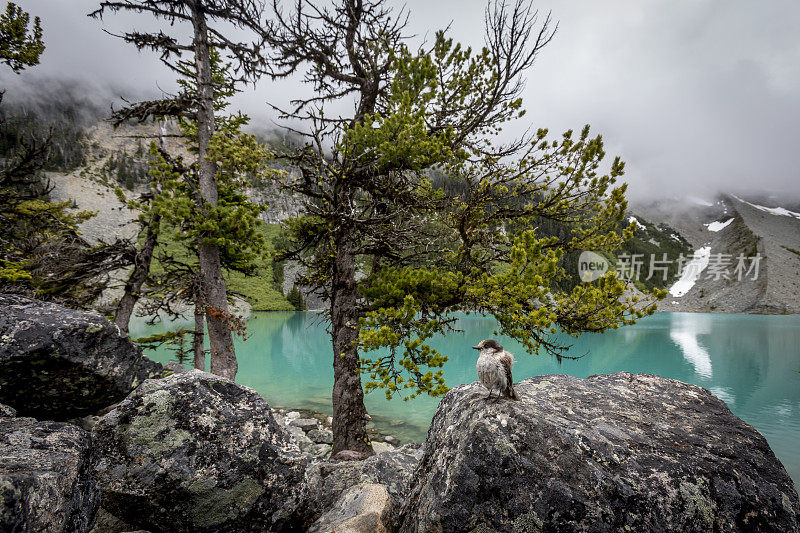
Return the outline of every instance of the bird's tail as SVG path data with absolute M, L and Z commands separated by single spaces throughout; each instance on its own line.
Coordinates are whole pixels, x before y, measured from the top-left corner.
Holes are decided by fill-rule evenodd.
M 509 383 L 507 390 L 505 391 L 508 398 L 513 399 L 511 400 L 519 401 L 520 398 L 518 396 L 514 388 L 513 383 Z

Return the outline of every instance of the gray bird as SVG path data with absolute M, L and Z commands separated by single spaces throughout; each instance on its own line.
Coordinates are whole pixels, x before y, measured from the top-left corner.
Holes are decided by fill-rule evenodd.
M 512 367 L 514 359 L 512 354 L 504 350 L 502 345 L 492 339 L 487 339 L 472 347 L 480 351 L 476 366 L 479 380 L 489 391 L 489 399 L 494 390 L 498 390 L 498 399 L 501 395 L 514 400 L 519 400 L 513 386 Z

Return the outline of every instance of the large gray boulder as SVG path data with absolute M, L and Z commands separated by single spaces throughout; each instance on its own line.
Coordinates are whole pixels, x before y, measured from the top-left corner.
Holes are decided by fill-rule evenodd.
M 486 389 L 476 384 L 457 386 L 444 397 L 434 417 L 402 518 L 401 532 L 522 531 L 798 531 L 800 506 L 791 480 L 762 435 L 732 414 L 721 400 L 699 387 L 651 375 L 620 373 L 580 379 L 564 375 L 550 375 L 526 379 L 514 387 L 522 400 L 486 400 Z
M 0 531 L 20 533 L 80 533 L 88 531 L 94 520 L 98 508 L 100 494 L 93 476 L 94 457 L 89 433 L 77 426 L 58 422 L 39 422 L 30 418 L 1 417 L 0 422 Z
M 64 420 L 93 413 L 122 399 L 144 379 L 162 374 L 162 366 L 143 357 L 140 348 L 136 345 L 114 325 L 97 313 L 74 310 L 58 305 L 13 295 L 0 295 L 0 401 L 16 409 L 19 415 L 54 420 Z
M 389 493 L 384 485 L 364 483 L 353 486 L 345 491 L 328 511 L 308 528 L 308 533 L 385 533 L 392 530 L 393 506 Z
M 290 528 L 300 500 L 305 461 L 296 445 L 276 422 L 266 401 L 253 390 L 212 374 L 194 370 L 157 380 L 148 380 L 94 425 L 93 436 L 99 455 L 97 474 L 102 491 L 102 508 L 124 521 L 153 532 L 168 531 L 218 532 L 233 531 L 280 531 Z
M 385 487 L 391 500 L 394 511 L 398 512 L 404 504 L 412 476 L 422 456 L 422 446 L 418 444 L 410 444 L 393 450 L 371 456 L 361 461 L 329 461 L 316 463 L 309 467 L 305 474 L 304 495 L 305 506 L 301 514 L 307 519 L 316 520 L 324 513 L 328 512 L 348 489 L 359 484 L 379 484 Z

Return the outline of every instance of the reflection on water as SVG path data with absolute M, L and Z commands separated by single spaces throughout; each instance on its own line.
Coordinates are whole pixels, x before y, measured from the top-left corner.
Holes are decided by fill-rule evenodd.
M 703 386 L 727 402 L 732 411 L 763 433 L 796 482 L 800 479 L 800 454 L 796 448 L 800 438 L 800 334 L 800 317 L 679 313 L 663 313 L 646 318 L 635 325 L 602 334 L 586 335 L 576 340 L 570 353 L 576 355 L 589 352 L 587 356 L 559 364 L 548 356 L 528 356 L 517 342 L 504 338 L 498 340 L 518 358 L 513 374 L 516 380 L 540 374 L 563 373 L 579 377 L 620 371 L 647 372 Z M 330 394 L 333 378 L 330 337 L 315 313 L 274 312 L 257 314 L 248 324 L 250 339 L 237 344 L 239 367 L 238 381 L 257 390 L 273 405 L 313 409 L 330 413 Z M 387 402 L 381 390 L 366 397 L 367 406 L 378 428 L 405 441 L 424 440 L 430 420 L 438 403 L 436 398 L 423 397 L 407 402 L 397 399 Z M 492 337 L 495 324 L 491 319 L 470 315 L 459 320 L 460 333 L 436 340 L 433 344 L 450 359 L 445 368 L 445 377 L 449 386 L 475 381 L 476 354 L 470 347 L 480 339 Z M 135 337 L 157 329 L 134 324 L 131 335 Z M 169 356 L 163 352 L 149 355 L 163 362 Z
M 724 401 L 731 407 L 735 404 L 735 398 L 730 388 L 727 388 L 718 386 L 716 387 L 712 387 L 709 389 L 711 393 L 715 395 Z
M 700 315 L 694 316 L 682 313 L 675 313 L 672 318 L 670 333 L 671 340 L 681 348 L 684 358 L 694 366 L 695 374 L 711 380 L 713 373 L 710 355 L 699 342 L 698 335 L 702 333 L 707 334 L 710 327 L 711 319 L 709 315 Z

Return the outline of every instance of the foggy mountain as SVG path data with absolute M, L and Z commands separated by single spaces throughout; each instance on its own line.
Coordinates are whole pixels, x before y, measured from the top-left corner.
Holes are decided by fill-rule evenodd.
M 759 278 L 754 280 L 707 279 L 709 273 L 701 272 L 686 294 L 671 294 L 659 304 L 661 310 L 783 313 L 800 311 L 800 217 L 800 198 L 790 195 L 753 194 L 739 191 L 735 194 L 723 191 L 710 196 L 704 191 L 682 197 L 662 195 L 658 200 L 635 198 L 631 203 L 630 214 L 624 224 L 635 223 L 634 239 L 620 254 L 640 254 L 646 260 L 666 252 L 673 261 L 681 254 L 691 259 L 693 251 L 708 248 L 711 255 L 722 254 L 734 258 L 741 254 L 761 254 Z M 118 185 L 134 190 L 147 180 L 146 137 L 157 138 L 162 126 L 154 124 L 126 125 L 114 130 L 105 120 L 113 106 L 123 105 L 120 93 L 111 88 L 61 80 L 43 80 L 34 87 L 17 86 L 8 91 L 0 110 L 6 120 L 0 128 L 0 156 L 11 152 L 20 139 L 52 137 L 54 147 L 48 171 L 56 188 L 53 194 L 58 199 L 74 198 L 79 208 L 97 210 L 98 216 L 86 223 L 85 232 L 95 239 L 129 233 L 130 215 L 114 203 L 113 188 Z M 302 212 L 302 206 L 297 199 L 281 197 L 273 190 L 253 189 L 250 194 L 260 202 L 269 204 L 263 219 L 275 223 Z M 672 264 L 666 281 L 641 275 L 639 289 L 670 288 L 679 278 L 679 265 Z M 253 128 L 262 139 L 274 144 L 295 144 L 299 141 L 291 135 L 256 124 Z M 171 139 L 172 149 L 179 149 L 179 141 Z M 575 270 L 567 263 L 567 271 Z

